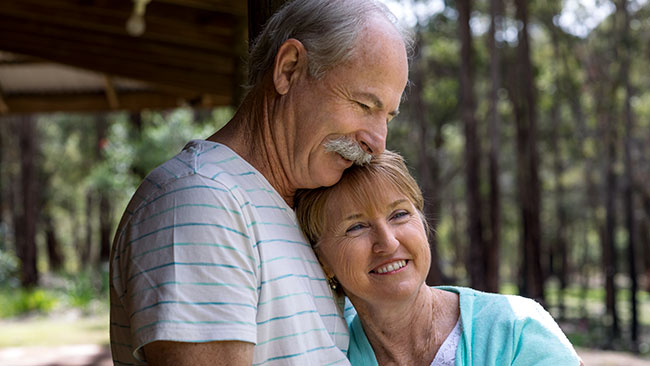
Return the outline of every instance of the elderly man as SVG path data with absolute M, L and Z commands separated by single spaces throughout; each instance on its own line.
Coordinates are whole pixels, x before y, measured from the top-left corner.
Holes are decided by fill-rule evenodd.
M 348 330 L 340 307 L 326 282 L 323 272 L 297 224 L 292 207 L 295 190 L 336 184 L 345 169 L 384 150 L 388 123 L 396 114 L 407 79 L 407 39 L 385 7 L 371 0 L 296 0 L 287 4 L 270 19 L 251 51 L 249 63 L 250 91 L 230 122 L 207 140 L 192 141 L 176 156 L 151 172 L 135 193 L 118 227 L 111 257 L 111 345 L 115 365 L 308 365 L 347 364 Z

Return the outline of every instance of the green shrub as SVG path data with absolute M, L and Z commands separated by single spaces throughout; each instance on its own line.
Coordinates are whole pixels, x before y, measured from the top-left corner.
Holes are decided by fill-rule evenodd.
M 18 268 L 19 270 L 18 260 L 14 254 L 8 251 L 4 250 L 0 247 L 0 283 L 5 284 L 13 285 L 17 285 L 18 280 Z
M 56 295 L 49 291 L 41 289 L 19 289 L 3 288 L 0 292 L 0 318 L 6 318 L 31 313 L 46 314 L 56 307 L 59 301 Z
M 69 305 L 73 307 L 81 309 L 83 311 L 87 311 L 91 310 L 91 305 L 96 302 L 107 302 L 108 294 L 108 274 L 103 271 L 87 270 L 66 278 L 65 296 Z

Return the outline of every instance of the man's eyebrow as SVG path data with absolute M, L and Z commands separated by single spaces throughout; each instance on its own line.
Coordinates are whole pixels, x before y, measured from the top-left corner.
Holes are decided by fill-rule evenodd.
M 364 98 L 369 100 L 373 103 L 375 107 L 379 109 L 383 109 L 384 108 L 384 104 L 383 103 L 378 96 L 372 93 L 361 92 L 357 94 L 359 97 Z M 396 110 L 390 111 L 388 114 L 393 117 L 395 117 L 399 114 L 399 110 L 397 108 Z

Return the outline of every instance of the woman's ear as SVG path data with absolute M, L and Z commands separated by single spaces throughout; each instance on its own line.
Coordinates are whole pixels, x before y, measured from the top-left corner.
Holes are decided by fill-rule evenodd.
M 323 268 L 326 277 L 330 278 L 335 276 L 334 272 L 330 270 L 329 266 L 324 259 L 321 252 L 320 248 L 318 246 L 314 247 L 314 251 L 322 268 Z
M 273 80 L 276 91 L 282 95 L 286 94 L 289 90 L 291 85 L 300 75 L 302 71 L 306 70 L 307 62 L 306 50 L 303 44 L 299 41 L 292 38 L 284 42 L 280 47 L 276 55 L 273 73 Z

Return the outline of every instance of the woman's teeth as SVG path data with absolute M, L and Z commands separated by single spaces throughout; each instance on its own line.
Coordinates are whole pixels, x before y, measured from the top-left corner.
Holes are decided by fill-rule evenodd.
M 376 269 L 374 272 L 381 274 L 394 271 L 403 267 L 406 265 L 406 260 L 400 260 L 393 262 L 381 267 Z

